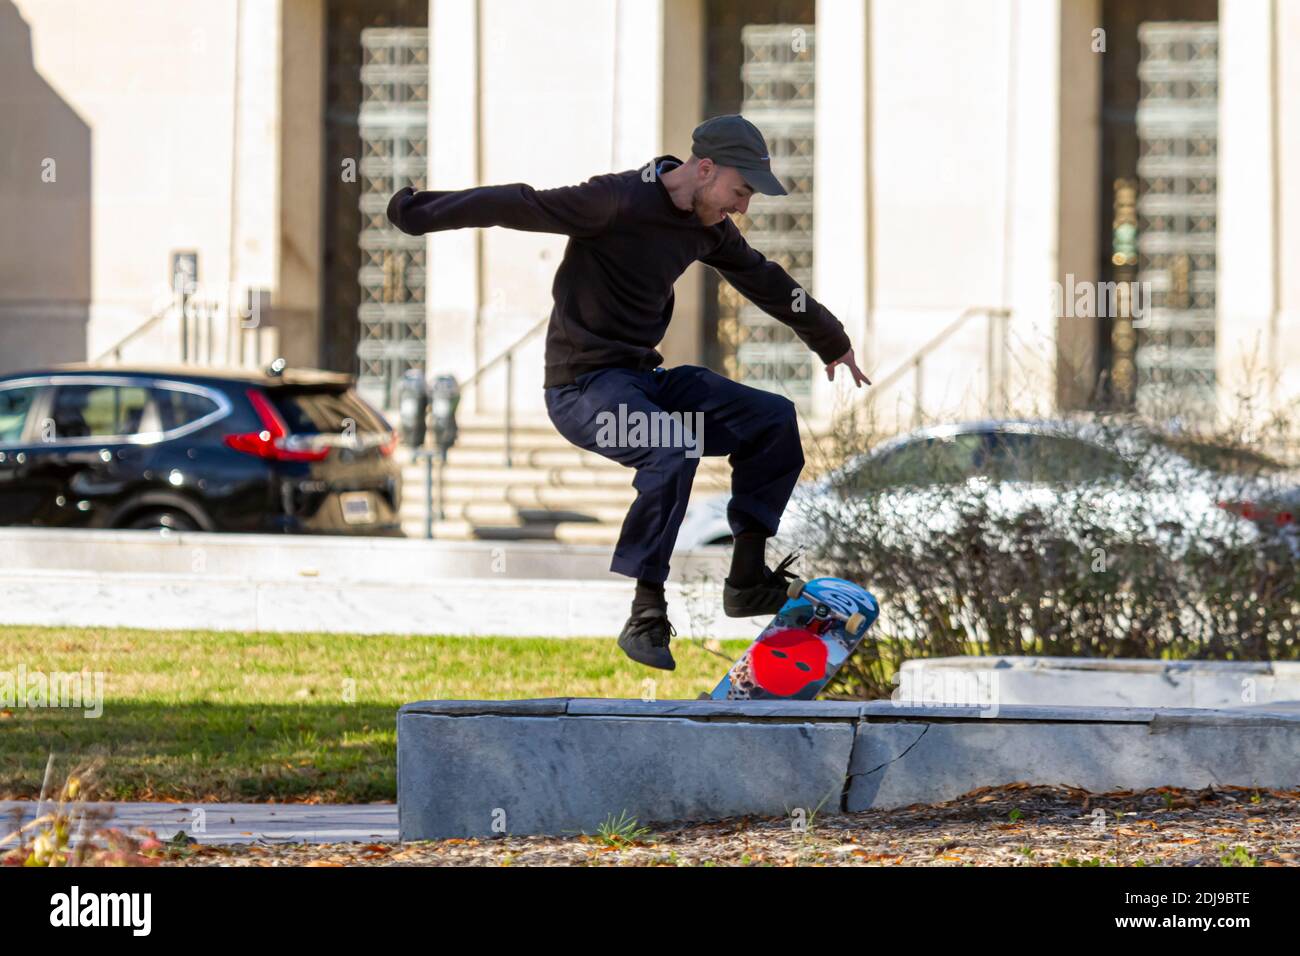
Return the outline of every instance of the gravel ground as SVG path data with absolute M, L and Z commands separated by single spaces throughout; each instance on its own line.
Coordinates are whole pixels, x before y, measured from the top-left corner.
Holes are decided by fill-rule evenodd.
M 1300 864 L 1300 791 L 1257 791 L 1232 787 L 1190 791 L 1172 789 L 1094 794 L 1072 788 L 1014 785 L 976 790 L 948 803 L 816 818 L 801 832 L 791 819 L 750 817 L 715 823 L 664 827 L 621 837 L 509 837 L 397 844 L 374 844 L 205 846 L 166 850 L 162 866 L 401 866 L 593 865 L 598 866 L 685 865 L 870 865 L 943 866 L 1143 865 L 1206 866 L 1237 865 L 1293 866 Z

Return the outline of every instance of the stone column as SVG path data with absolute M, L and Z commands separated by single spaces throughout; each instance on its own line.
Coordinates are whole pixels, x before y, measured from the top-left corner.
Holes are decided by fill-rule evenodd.
M 1275 305 L 1274 218 L 1277 200 L 1274 168 L 1272 3 L 1220 3 L 1219 57 L 1221 82 L 1219 102 L 1219 188 L 1217 245 L 1218 283 L 1215 362 L 1219 416 L 1230 419 L 1240 411 L 1239 396 L 1252 394 L 1258 400 L 1267 400 L 1270 380 L 1282 372 L 1275 362 L 1277 340 L 1272 328 Z
M 816 11 L 816 116 L 814 226 L 814 295 L 841 319 L 853 343 L 859 364 L 866 371 L 881 358 L 873 353 L 870 296 L 871 229 L 869 200 L 871 170 L 869 116 L 869 63 L 868 40 L 871 0 L 818 0 Z M 827 382 L 820 359 L 813 357 L 812 427 L 824 426 L 834 408 L 836 389 L 853 387 Z M 842 370 L 836 378 L 852 381 Z
M 1075 283 L 1102 281 L 1098 272 L 1099 212 L 1101 182 L 1100 141 L 1101 72 L 1107 54 L 1092 51 L 1092 33 L 1101 26 L 1101 0 L 1072 0 L 1061 4 L 1059 88 L 1059 115 L 1057 196 L 1059 209 L 1056 226 L 1058 257 L 1056 279 L 1065 290 L 1072 274 Z M 1093 391 L 1098 374 L 1097 323 L 1093 318 L 1056 316 L 1056 404 L 1063 409 L 1083 408 Z
M 274 304 L 275 322 L 280 331 L 280 352 L 290 365 L 313 366 L 320 364 L 322 231 L 322 176 L 342 174 L 338 169 L 321 169 L 325 13 L 323 0 L 281 0 L 281 58 L 279 76 L 279 103 L 278 240 L 275 252 L 278 279 Z
M 1275 204 L 1277 247 L 1273 252 L 1276 265 L 1277 298 L 1274 305 L 1270 354 L 1279 373 L 1273 401 L 1274 410 L 1279 411 L 1300 399 L 1300 61 L 1295 56 L 1283 57 L 1279 51 L 1300 49 L 1300 4 L 1277 3 L 1272 53 L 1276 74 L 1275 99 L 1273 110 L 1277 140 L 1277 153 L 1273 164 L 1277 177 Z
M 429 189 L 462 189 L 478 185 L 479 139 L 477 0 L 430 0 L 429 19 L 430 74 L 429 119 Z M 476 321 L 480 303 L 481 237 L 478 230 L 455 230 L 428 235 L 427 319 L 430 375 L 450 372 L 462 380 L 472 373 L 482 358 L 477 354 Z
M 654 39 L 661 48 L 660 72 L 656 87 L 661 93 L 659 108 L 659 140 L 652 153 L 669 153 L 689 160 L 692 130 L 705 118 L 701 114 L 704 97 L 704 14 L 702 0 L 654 0 L 663 12 Z M 683 274 L 676 284 L 674 316 L 660 350 L 667 365 L 703 364 L 704 266 L 696 263 Z

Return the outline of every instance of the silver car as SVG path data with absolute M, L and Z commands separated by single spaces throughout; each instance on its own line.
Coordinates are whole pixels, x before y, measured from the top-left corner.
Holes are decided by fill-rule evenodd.
M 1177 558 L 1199 544 L 1258 541 L 1274 534 L 1300 555 L 1296 519 L 1285 503 L 1300 483 L 1295 474 L 1261 455 L 1149 432 L 1131 425 L 1066 421 L 996 420 L 923 428 L 883 443 L 816 480 L 799 483 L 783 516 L 776 546 L 835 550 L 836 528 L 857 528 L 895 543 L 922 546 L 928 535 L 953 530 L 962 519 L 963 507 L 978 499 L 985 514 L 1013 521 L 1034 511 L 1045 535 L 1087 546 L 1091 529 L 1128 539 L 1146 539 Z M 732 534 L 725 515 L 729 497 L 723 493 L 691 503 L 675 545 L 680 551 L 729 544 Z

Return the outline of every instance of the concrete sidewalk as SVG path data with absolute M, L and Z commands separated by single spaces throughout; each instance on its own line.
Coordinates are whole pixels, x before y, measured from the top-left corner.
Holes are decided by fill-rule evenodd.
M 0 527 L 0 575 L 33 572 L 89 572 L 242 578 L 255 581 L 311 579 L 349 583 L 424 583 L 449 578 L 549 579 L 630 582 L 609 571 L 612 547 L 538 542 L 459 541 L 316 535 L 221 534 L 217 533 Z M 691 580 L 704 572 L 720 581 L 728 569 L 728 551 L 722 547 L 695 552 L 678 552 L 673 555 L 673 581 Z
M 18 625 L 292 633 L 392 634 L 566 638 L 615 638 L 627 616 L 633 592 L 631 583 L 548 579 L 464 578 L 427 582 L 355 583 L 314 580 L 257 580 L 209 575 L 35 571 L 24 573 L 0 573 L 0 624 Z M 721 605 L 721 586 L 717 582 L 693 593 L 675 584 L 666 585 L 670 618 L 683 638 L 753 639 L 771 618 L 725 618 Z
M 243 844 L 256 842 L 299 843 L 396 842 L 398 830 L 397 804 L 326 805 L 280 804 L 97 802 L 82 805 L 88 810 L 112 814 L 108 820 L 97 825 L 101 827 L 117 827 L 128 832 L 137 827 L 152 829 L 160 840 L 167 841 L 181 829 L 202 844 Z M 37 800 L 0 801 L 0 826 L 5 834 L 11 832 L 15 809 L 22 813 L 20 825 L 36 818 Z
M 609 549 L 545 544 L 415 541 L 398 539 L 30 529 L 0 529 L 0 623 L 13 625 L 233 630 L 247 632 L 303 632 L 532 637 L 615 637 L 627 617 L 634 583 L 608 571 Z M 727 556 L 719 552 L 675 556 L 674 577 L 667 586 L 670 618 L 683 637 L 752 639 L 768 620 L 725 618 L 720 601 Z

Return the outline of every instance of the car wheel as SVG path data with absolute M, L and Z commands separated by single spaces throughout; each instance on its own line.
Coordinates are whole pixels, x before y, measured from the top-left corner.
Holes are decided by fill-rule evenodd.
M 186 513 L 173 509 L 158 509 L 142 513 L 133 519 L 126 527 L 132 529 L 155 530 L 188 531 L 198 530 L 196 523 Z

